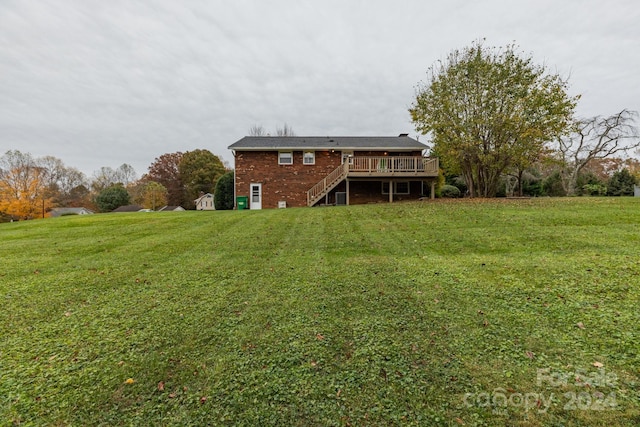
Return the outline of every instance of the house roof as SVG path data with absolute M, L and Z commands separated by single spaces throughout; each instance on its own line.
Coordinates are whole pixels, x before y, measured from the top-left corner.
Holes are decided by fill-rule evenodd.
M 143 209 L 143 207 L 138 205 L 125 205 L 117 208 L 112 211 L 113 212 L 137 212 Z
M 428 148 L 427 146 L 410 137 L 405 134 L 395 137 L 366 137 L 360 136 L 338 137 L 301 137 L 295 136 L 291 137 L 265 136 L 246 136 L 228 147 L 230 150 L 243 151 L 282 150 L 282 149 L 299 150 L 309 149 L 318 150 L 338 149 L 341 150 L 423 150 Z
M 199 196 L 195 201 L 194 199 L 194 203 L 196 203 L 196 204 L 200 201 L 205 198 L 212 198 L 213 196 L 213 194 L 211 193 L 206 193 Z
M 83 207 L 66 207 L 64 208 L 53 208 L 51 212 L 51 216 L 55 217 L 60 216 L 71 214 L 91 214 L 95 213 L 91 210 Z
M 167 205 L 169 206 L 165 206 L 159 209 L 158 211 L 184 211 L 185 209 L 180 206 L 175 206 Z

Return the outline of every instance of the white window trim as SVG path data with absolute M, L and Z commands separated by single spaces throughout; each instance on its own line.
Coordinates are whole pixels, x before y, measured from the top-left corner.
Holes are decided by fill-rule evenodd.
M 410 181 L 394 181 L 393 183 L 394 195 L 409 195 L 411 191 L 410 186 Z M 389 194 L 388 188 L 389 182 L 387 181 L 382 181 L 381 188 L 382 195 L 383 194 Z M 400 182 L 408 184 L 407 185 L 407 192 L 398 192 L 397 188 L 397 184 Z M 385 186 L 387 186 L 386 191 L 385 190 Z
M 306 165 L 315 165 L 315 151 L 303 151 L 303 164 Z M 311 162 L 307 162 L 307 154 L 311 154 L 312 158 L 312 160 Z
M 293 152 L 291 151 L 279 151 L 278 154 L 278 164 L 281 165 L 292 165 L 293 163 Z M 282 159 L 281 155 L 284 154 L 289 154 L 290 156 L 291 161 L 287 163 L 283 162 L 282 163 Z

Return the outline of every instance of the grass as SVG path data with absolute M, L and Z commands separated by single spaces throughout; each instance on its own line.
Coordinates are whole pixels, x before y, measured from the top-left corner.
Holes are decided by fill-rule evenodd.
M 631 426 L 640 424 L 640 257 L 640 200 L 631 198 L 583 198 L 436 202 L 264 211 L 113 214 L 61 218 L 0 225 L 0 425 L 302 425 Z

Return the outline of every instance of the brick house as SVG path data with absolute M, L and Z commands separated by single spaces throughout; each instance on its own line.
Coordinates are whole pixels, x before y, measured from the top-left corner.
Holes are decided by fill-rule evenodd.
M 433 196 L 434 185 L 438 175 L 438 159 L 425 157 L 421 154 L 428 147 L 405 134 L 395 137 L 274 137 L 268 136 L 244 137 L 228 147 L 233 152 L 235 164 L 235 196 L 248 196 L 248 209 L 312 206 L 326 204 L 356 204 L 415 199 L 428 194 Z

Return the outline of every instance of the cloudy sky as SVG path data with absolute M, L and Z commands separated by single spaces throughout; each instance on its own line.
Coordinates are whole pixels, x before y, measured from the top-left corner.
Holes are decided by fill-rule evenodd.
M 15 149 L 37 156 L 52 155 L 90 175 L 104 165 L 115 168 L 127 162 L 141 175 L 158 155 L 204 148 L 232 163 L 233 157 L 226 147 L 247 134 L 253 124 L 271 131 L 287 122 L 298 135 L 395 135 L 405 132 L 417 136 L 407 111 L 413 100 L 417 83 L 425 79 L 427 67 L 453 50 L 485 37 L 488 47 L 514 43 L 552 71 L 569 78 L 572 94 L 582 94 L 578 110 L 579 116 L 608 115 L 626 108 L 640 111 L 640 4 L 635 0 L 477 0 L 336 0 L 200 0 L 106 0 L 0 0 L 0 154 Z

